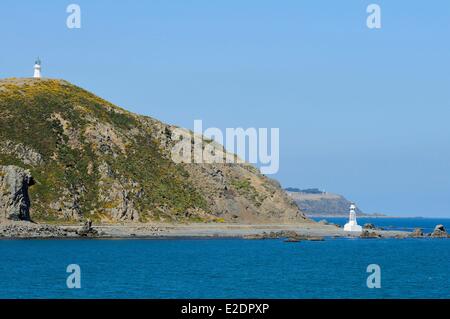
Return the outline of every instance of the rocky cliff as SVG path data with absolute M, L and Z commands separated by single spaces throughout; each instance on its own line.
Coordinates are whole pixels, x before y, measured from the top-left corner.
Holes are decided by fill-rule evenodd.
M 29 171 L 15 166 L 0 166 L 0 220 L 22 220 L 26 221 L 30 220 L 30 216 L 29 212 L 30 208 L 30 201 L 28 191 L 29 186 L 33 185 L 34 181 Z
M 39 79 L 9 79 L 0 81 L 0 165 L 8 168 L 2 168 L 0 198 L 0 213 L 7 218 L 28 219 L 26 188 L 36 181 L 30 189 L 31 208 L 29 212 L 34 221 L 75 221 L 89 218 L 95 221 L 111 222 L 126 221 L 140 222 L 157 221 L 171 222 L 202 221 L 257 223 L 273 222 L 282 223 L 305 222 L 305 218 L 293 201 L 280 187 L 278 183 L 260 174 L 256 168 L 248 164 L 177 164 L 171 160 L 171 150 L 175 142 L 173 138 L 176 128 L 149 117 L 133 114 L 63 80 Z M 12 171 L 9 165 L 16 166 Z

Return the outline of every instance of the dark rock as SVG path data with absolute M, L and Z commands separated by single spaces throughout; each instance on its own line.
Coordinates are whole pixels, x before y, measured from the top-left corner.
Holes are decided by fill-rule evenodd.
M 423 229 L 421 228 L 415 228 L 413 232 L 409 234 L 409 236 L 415 238 L 419 238 L 424 236 Z
M 363 229 L 370 230 L 383 230 L 383 228 L 379 227 L 378 227 L 375 225 L 371 223 L 366 223 L 365 225 L 364 223 Z
M 448 237 L 448 233 L 446 231 L 445 227 L 442 225 L 440 224 L 436 226 L 434 230 L 431 234 L 430 236 L 434 238 L 446 238 Z
M 84 237 L 90 237 L 97 236 L 98 234 L 98 232 L 93 228 L 92 227 L 92 222 L 89 218 L 84 224 L 77 232 L 78 235 Z
M 294 231 L 281 231 L 277 232 L 268 232 L 270 233 L 265 232 L 258 234 L 247 235 L 242 238 L 249 239 L 285 239 L 285 242 L 298 242 L 303 240 L 314 241 L 323 241 L 324 239 L 323 237 L 315 236 L 308 236 L 300 234 Z
M 30 200 L 28 192 L 28 188 L 35 183 L 31 175 L 30 171 L 19 167 L 10 165 L 11 166 L 0 166 L 0 220 L 29 221 L 30 217 L 29 211 L 30 209 Z
M 370 232 L 367 230 L 365 230 L 361 233 L 360 238 L 380 238 L 383 237 L 379 234 L 375 232 Z

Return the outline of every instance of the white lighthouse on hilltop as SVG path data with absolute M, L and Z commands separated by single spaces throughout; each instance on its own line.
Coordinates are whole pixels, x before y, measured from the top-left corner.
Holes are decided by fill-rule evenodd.
M 362 232 L 362 228 L 361 226 L 357 224 L 356 215 L 356 206 L 353 204 L 351 204 L 350 209 L 349 218 L 349 222 L 344 225 L 344 231 L 357 232 Z
M 34 76 L 32 77 L 37 78 L 41 78 L 41 62 L 39 58 L 37 58 L 37 59 L 34 66 Z

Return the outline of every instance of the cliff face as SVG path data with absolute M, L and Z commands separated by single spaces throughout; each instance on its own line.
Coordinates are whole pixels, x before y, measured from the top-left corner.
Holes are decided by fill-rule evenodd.
M 24 220 L 26 221 L 30 220 L 29 209 L 30 211 L 30 201 L 28 193 L 28 188 L 34 184 L 34 181 L 31 176 L 30 172 L 19 167 L 13 166 L 0 166 L 0 220 Z
M 9 79 L 0 81 L 0 165 L 12 165 L 29 170 L 36 183 L 30 190 L 31 206 L 31 218 L 38 221 L 55 221 L 89 219 L 108 222 L 127 221 L 143 222 L 152 221 L 215 221 L 264 223 L 269 222 L 286 223 L 307 221 L 294 203 L 280 187 L 278 183 L 267 178 L 249 164 L 176 164 L 171 159 L 171 150 L 175 142 L 172 134 L 176 128 L 148 117 L 133 114 L 65 81 L 37 79 Z

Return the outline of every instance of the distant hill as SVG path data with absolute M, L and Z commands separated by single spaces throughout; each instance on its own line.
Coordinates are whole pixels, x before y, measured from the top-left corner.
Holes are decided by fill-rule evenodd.
M 302 189 L 289 187 L 284 190 L 292 197 L 302 212 L 304 212 L 307 217 L 319 217 L 324 216 L 331 217 L 347 217 L 349 213 L 349 208 L 352 203 L 343 196 L 338 194 L 330 193 L 322 191 L 316 188 Z M 373 217 L 378 216 L 384 216 L 380 214 L 367 214 L 363 212 L 357 207 L 356 213 L 360 216 L 369 216 Z

